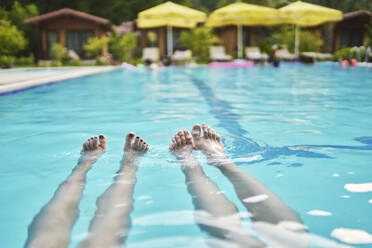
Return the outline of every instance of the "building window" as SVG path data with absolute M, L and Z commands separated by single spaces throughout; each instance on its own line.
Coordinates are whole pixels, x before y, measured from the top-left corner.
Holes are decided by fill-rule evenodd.
M 51 57 L 51 50 L 54 44 L 58 42 L 58 36 L 56 31 L 47 31 L 47 46 L 49 57 Z
M 186 48 L 182 46 L 179 42 L 179 39 L 181 35 L 181 33 L 183 30 L 184 29 L 174 28 L 173 27 L 172 32 L 173 49 L 174 50 L 185 50 Z
M 250 46 L 250 28 L 246 27 L 241 28 L 243 29 L 243 47 Z
M 146 47 L 156 47 L 158 46 L 157 39 L 158 41 L 157 33 L 154 31 L 147 31 L 146 34 L 147 42 Z
M 341 41 L 341 48 L 357 46 L 362 46 L 363 42 L 363 29 L 357 28 L 344 28 L 346 29 L 342 30 Z
M 93 37 L 93 32 L 91 31 L 73 31 L 69 30 L 68 32 L 67 30 L 67 42 L 66 47 L 71 50 L 72 50 L 78 54 L 80 58 L 81 57 L 84 57 L 84 51 L 83 47 L 86 42 L 87 42 L 89 38 Z

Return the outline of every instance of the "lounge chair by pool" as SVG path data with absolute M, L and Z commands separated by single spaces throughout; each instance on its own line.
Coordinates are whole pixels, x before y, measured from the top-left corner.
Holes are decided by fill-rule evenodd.
M 176 64 L 181 64 L 189 62 L 192 58 L 192 54 L 191 50 L 176 50 L 172 56 L 172 61 Z
M 268 60 L 269 56 L 265 53 L 261 53 L 259 47 L 253 46 L 249 47 L 247 47 L 245 48 L 246 58 L 255 62 L 266 62 Z
M 143 54 L 142 59 L 144 60 L 149 59 L 153 62 L 159 61 L 160 57 L 159 48 L 155 47 L 144 47 L 142 53 L 143 51 Z
M 306 52 L 304 52 L 300 54 L 300 61 L 309 63 L 313 63 L 316 61 L 320 61 L 331 60 L 332 58 L 332 54 L 326 53 L 307 52 Z
M 210 50 L 210 56 L 211 60 L 216 61 L 228 61 L 232 60 L 232 56 L 229 55 L 225 53 L 225 48 L 222 46 L 211 46 L 209 52 Z
M 298 57 L 294 54 L 289 53 L 288 49 L 287 48 L 283 48 L 276 51 L 275 55 L 279 60 L 292 61 L 296 60 L 297 58 Z

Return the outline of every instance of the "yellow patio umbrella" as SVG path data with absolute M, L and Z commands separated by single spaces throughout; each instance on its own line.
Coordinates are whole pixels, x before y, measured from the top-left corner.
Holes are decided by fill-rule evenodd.
M 197 23 L 205 21 L 206 17 L 205 13 L 191 8 L 170 2 L 167 2 L 143 11 L 138 14 L 137 24 L 139 28 L 153 28 L 165 26 L 167 27 L 167 44 L 168 56 L 171 56 L 173 52 L 173 42 L 172 27 L 187 28 L 192 28 L 196 27 Z
M 296 25 L 295 48 L 295 52 L 298 56 L 299 48 L 299 37 L 300 27 L 311 26 L 316 26 L 326 22 L 333 21 L 337 21 L 342 19 L 342 12 L 338 10 L 325 7 L 317 5 L 299 1 L 297 1 L 279 9 L 279 14 L 283 22 Z
M 242 26 L 267 25 L 274 25 L 282 23 L 282 22 L 279 16 L 278 10 L 268 7 L 238 2 L 226 6 L 216 10 L 211 13 L 207 20 L 206 26 L 213 27 L 219 27 L 229 25 L 237 25 L 237 37 L 238 57 L 241 58 L 242 56 L 243 41 L 242 36 Z

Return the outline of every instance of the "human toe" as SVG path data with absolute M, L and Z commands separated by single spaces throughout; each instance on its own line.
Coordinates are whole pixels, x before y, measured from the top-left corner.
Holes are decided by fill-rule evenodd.
M 175 136 L 176 143 L 177 145 L 177 147 L 181 147 L 182 146 L 182 142 L 180 137 L 177 133 Z
M 214 129 L 212 128 L 210 128 L 210 135 L 211 139 L 215 141 L 216 139 L 216 133 Z
M 179 131 L 178 134 L 179 138 L 180 137 L 182 145 L 185 145 L 186 143 L 186 138 L 184 132 L 185 131 Z
M 209 128 L 206 124 L 202 124 L 203 134 L 203 138 L 208 139 L 209 137 Z
M 192 131 L 192 137 L 195 139 L 200 139 L 201 133 L 201 126 L 198 124 L 197 124 L 193 126 Z
M 191 145 L 193 145 L 193 140 L 191 134 L 186 130 L 185 129 L 184 133 L 186 140 L 186 144 Z
M 106 137 L 102 134 L 101 133 L 98 137 L 99 141 L 99 147 L 100 147 L 104 150 L 106 150 L 107 146 L 107 141 Z

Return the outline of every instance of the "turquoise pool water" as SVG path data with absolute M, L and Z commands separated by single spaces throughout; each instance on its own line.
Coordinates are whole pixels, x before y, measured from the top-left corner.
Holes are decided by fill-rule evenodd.
M 206 236 L 194 222 L 192 200 L 186 189 L 184 176 L 179 166 L 167 151 L 172 135 L 180 129 L 190 129 L 196 123 L 207 123 L 223 136 L 228 155 L 245 171 L 263 182 L 286 203 L 298 212 L 311 233 L 343 243 L 330 235 L 337 228 L 354 229 L 372 233 L 372 192 L 355 192 L 344 185 L 372 183 L 372 171 L 372 70 L 368 68 L 356 68 L 344 69 L 331 64 L 311 66 L 284 64 L 279 68 L 261 67 L 222 70 L 204 67 L 196 68 L 166 68 L 156 72 L 131 72 L 120 70 L 39 87 L 14 94 L 0 96 L 0 107 L 2 160 L 0 168 L 0 239 L 4 248 L 22 247 L 27 237 L 27 228 L 35 215 L 51 198 L 57 187 L 70 173 L 77 161 L 82 142 L 93 135 L 104 133 L 109 141 L 109 150 L 94 166 L 88 174 L 87 183 L 80 205 L 80 216 L 72 231 L 72 242 L 70 247 L 74 247 L 87 233 L 89 223 L 96 209 L 95 201 L 107 188 L 119 166 L 125 134 L 131 130 L 140 135 L 150 144 L 151 150 L 143 159 L 138 171 L 134 197 L 134 210 L 131 215 L 133 224 L 127 243 L 129 247 L 208 247 L 205 241 Z M 237 198 L 231 184 L 217 169 L 207 165 L 202 156 L 197 153 L 207 174 L 242 213 L 247 211 Z M 368 244 L 349 244 L 355 247 L 372 247 Z M 250 223 L 249 218 L 244 218 L 248 230 Z

